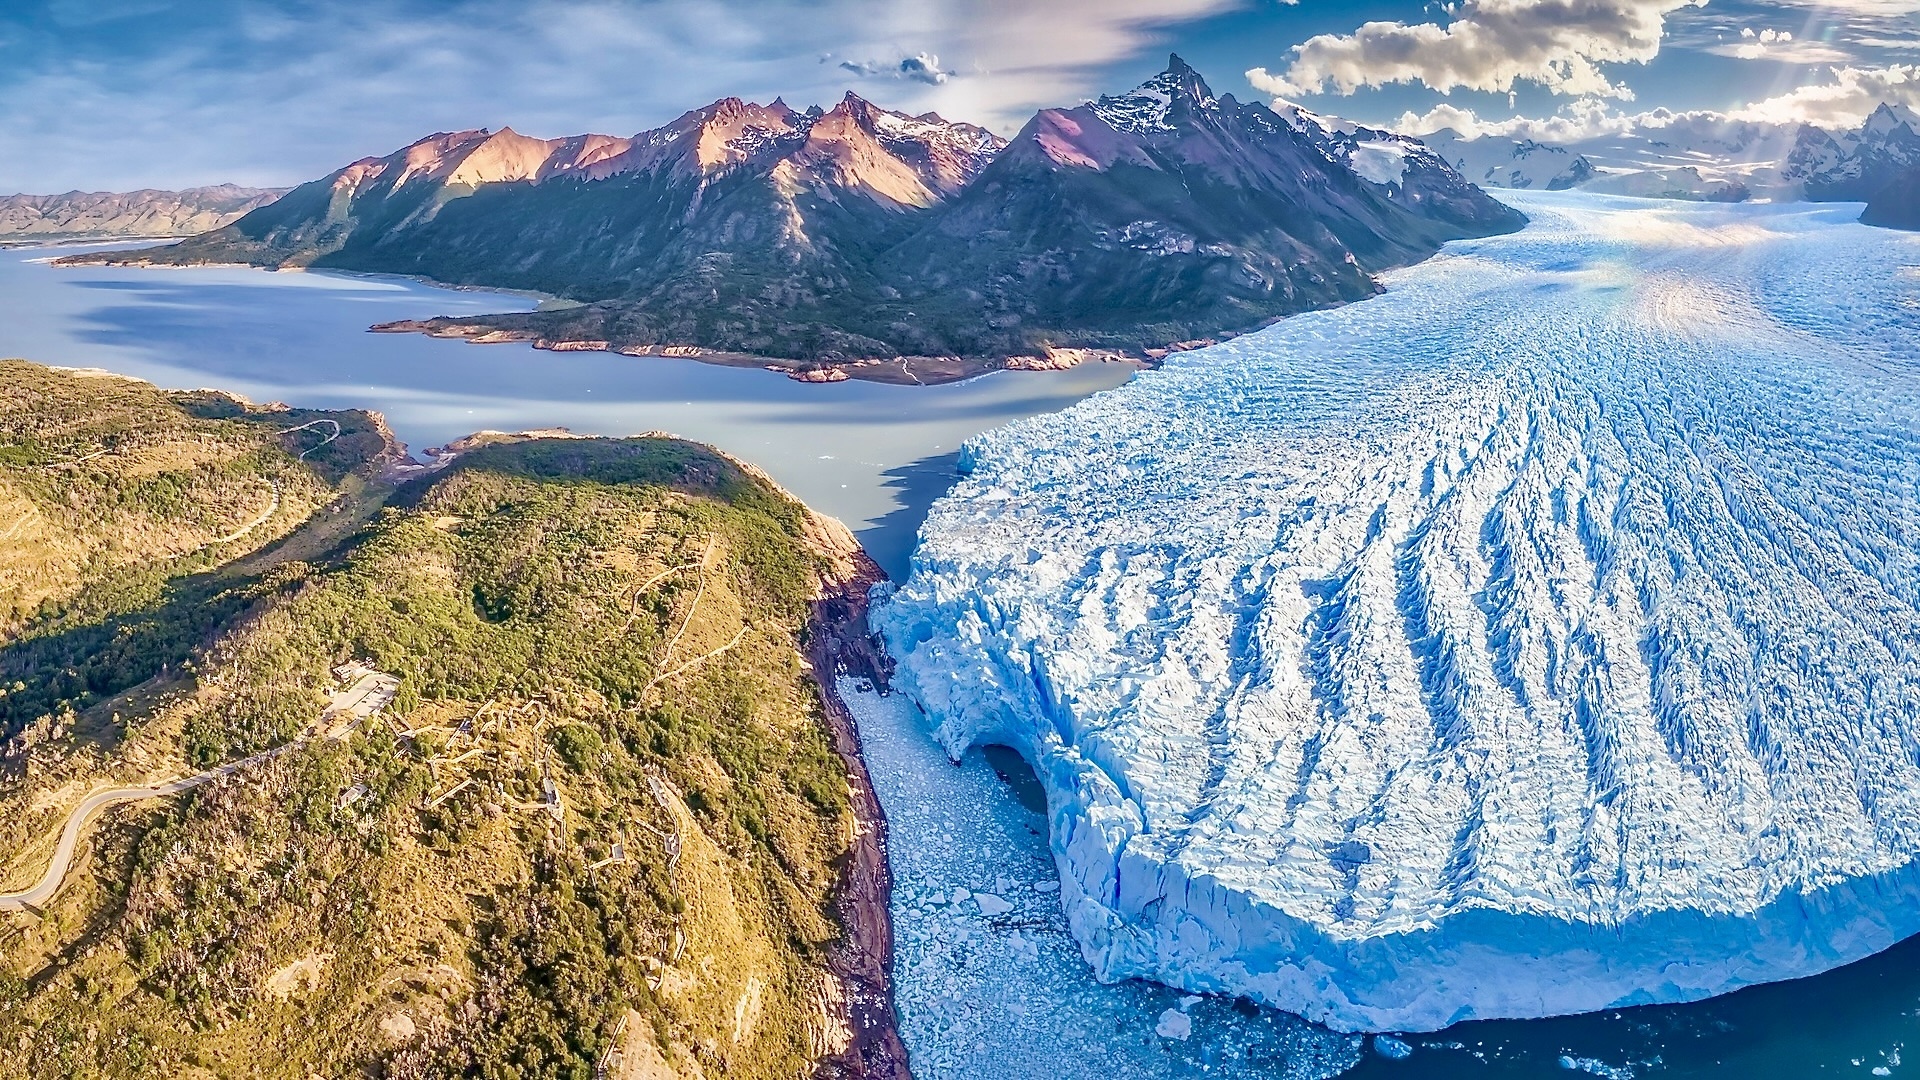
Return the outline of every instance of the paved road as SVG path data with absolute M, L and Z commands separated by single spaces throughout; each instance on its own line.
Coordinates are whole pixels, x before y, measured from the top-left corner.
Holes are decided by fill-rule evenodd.
M 179 793 L 236 771 L 250 764 L 276 756 L 297 745 L 297 741 L 195 775 L 151 786 L 110 788 L 90 795 L 69 815 L 49 868 L 37 884 L 22 892 L 0 894 L 0 911 L 11 911 L 29 907 L 42 907 L 54 895 L 65 876 L 77 847 L 82 830 L 93 816 L 111 806 Z

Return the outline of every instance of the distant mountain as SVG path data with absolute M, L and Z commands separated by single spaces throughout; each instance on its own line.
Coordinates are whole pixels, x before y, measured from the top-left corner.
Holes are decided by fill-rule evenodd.
M 1870 199 L 1860 219 L 1864 224 L 1908 230 L 1920 230 L 1920 166 L 1899 173 Z
M 220 228 L 248 212 L 268 204 L 286 193 L 286 189 L 248 188 L 225 184 L 174 191 L 145 189 L 124 193 L 70 191 L 62 195 L 0 195 L 0 241 L 47 241 L 185 236 Z
M 1728 121 L 1705 117 L 1677 117 L 1666 127 L 1615 134 L 1558 145 L 1494 136 L 1468 138 L 1450 129 L 1427 136 L 1423 140 L 1469 180 L 1488 187 L 1555 190 L 1569 188 L 1635 196 L 1736 201 L 1759 196 L 1776 200 L 1868 201 L 1907 169 L 1920 165 L 1920 116 L 1902 106 L 1882 103 L 1856 131 L 1832 132 L 1813 126 Z
M 1468 138 L 1449 128 L 1422 139 L 1471 181 L 1489 187 L 1540 190 L 1580 190 L 1642 197 L 1735 202 L 1747 199 L 1772 186 L 1771 175 L 1792 145 L 1793 129 L 1779 125 L 1680 118 L 1666 128 L 1619 133 L 1561 144 L 1491 135 Z
M 1428 256 L 1445 240 L 1515 230 L 1525 219 L 1481 192 L 1416 143 L 1378 132 L 1340 131 L 1215 94 L 1176 56 L 1165 72 L 1129 94 L 1037 114 L 1011 143 L 973 125 L 888 111 L 850 94 L 830 111 L 724 100 L 628 139 L 591 135 L 540 141 L 510 131 L 439 133 L 386 157 L 360 160 L 224 227 L 173 246 L 72 260 L 159 264 L 229 262 L 409 273 L 455 283 L 540 290 L 581 302 L 571 309 L 403 326 L 482 340 L 536 339 L 557 347 L 729 352 L 735 361 L 771 358 L 791 369 L 902 357 L 969 357 L 929 369 L 942 379 L 1005 363 L 1047 363 L 1051 346 L 1138 350 L 1255 325 L 1277 316 L 1366 296 L 1377 288 L 1370 274 Z M 893 363 L 895 377 L 920 377 Z
M 1908 170 L 1920 165 L 1920 116 L 1902 106 L 1881 104 L 1857 130 L 1836 135 L 1811 126 L 1800 128 L 1793 148 L 1782 169 L 1782 180 L 1813 201 L 1869 201 Z
M 1582 155 L 1565 147 L 1545 144 L 1529 139 L 1510 139 L 1489 135 L 1469 140 L 1450 128 L 1425 137 L 1422 141 L 1451 164 L 1469 181 L 1491 187 L 1524 190 L 1563 190 L 1584 184 L 1598 174 L 1592 164 Z

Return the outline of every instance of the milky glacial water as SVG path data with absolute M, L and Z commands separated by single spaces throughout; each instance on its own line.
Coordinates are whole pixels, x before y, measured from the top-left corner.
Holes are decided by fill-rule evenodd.
M 370 324 L 402 319 L 529 310 L 533 301 L 517 295 L 438 288 L 403 279 L 316 272 L 273 273 L 243 268 L 150 269 L 50 267 L 47 260 L 86 248 L 0 248 L 0 356 L 115 371 L 171 388 L 215 388 L 303 407 L 377 409 L 416 452 L 482 429 L 510 430 L 562 426 L 580 433 L 617 436 L 660 430 L 711 444 L 761 466 L 806 503 L 849 524 L 881 565 L 899 577 L 926 506 L 952 483 L 955 450 L 965 438 L 1013 419 L 1056 409 L 1127 380 L 1133 370 L 1121 365 L 1091 365 L 1069 372 L 1006 372 L 938 387 L 887 386 L 856 381 L 809 386 L 763 370 L 720 367 L 686 360 L 540 351 L 521 344 L 478 346 L 408 334 L 368 334 Z

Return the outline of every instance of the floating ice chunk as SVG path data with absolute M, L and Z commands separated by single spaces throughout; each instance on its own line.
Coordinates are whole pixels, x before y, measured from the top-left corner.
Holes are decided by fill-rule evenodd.
M 972 898 L 984 916 L 991 918 L 1007 914 L 1013 910 L 1013 905 L 997 895 L 986 893 L 973 893 Z
M 1470 1018 L 1550 1015 L 1704 996 L 1835 967 L 1920 931 L 1920 283 L 1898 272 L 1915 261 L 1914 238 L 1851 224 L 1847 207 L 1660 204 L 1587 196 L 1514 195 L 1536 224 L 1517 236 L 1470 242 L 1391 278 L 1386 294 L 1173 358 L 1118 390 L 976 439 L 962 453 L 967 476 L 929 515 L 909 579 L 873 610 L 900 668 L 894 683 L 925 707 L 948 753 L 995 742 L 1020 750 L 1048 790 L 1051 837 L 1068 924 L 1097 975 L 1251 998 L 1349 1031 L 1430 1030 Z
M 1611 1065 L 1599 1059 L 1564 1055 L 1559 1058 L 1560 1067 L 1567 1070 L 1584 1072 L 1608 1080 L 1634 1080 L 1636 1073 L 1631 1067 Z
M 1155 1028 L 1156 1034 L 1163 1038 L 1184 1041 L 1192 1036 L 1192 1020 L 1186 1013 L 1176 1008 L 1168 1008 L 1160 1014 Z
M 1414 1048 L 1407 1042 L 1389 1035 L 1377 1034 L 1372 1039 L 1373 1050 L 1381 1056 L 1393 1060 L 1403 1060 L 1411 1056 Z

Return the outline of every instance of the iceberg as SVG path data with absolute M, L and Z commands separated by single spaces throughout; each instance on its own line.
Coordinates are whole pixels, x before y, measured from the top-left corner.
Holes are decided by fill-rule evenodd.
M 895 684 L 922 706 L 947 753 L 999 742 L 1024 754 L 1048 790 L 1050 840 L 1069 928 L 1100 979 L 1143 977 L 1194 992 L 1243 995 L 1343 1031 L 1424 1031 L 1475 1018 L 1524 1018 L 1691 999 L 1834 968 L 1920 931 L 1920 248 L 1920 239 L 1852 224 L 1853 206 L 1675 204 L 1570 193 L 1502 193 L 1534 221 L 1514 236 L 1467 242 L 1389 278 L 1384 294 L 1182 355 L 1114 391 L 974 439 L 963 452 L 964 478 L 930 513 L 907 580 L 878 600 L 872 618 L 899 663 Z

